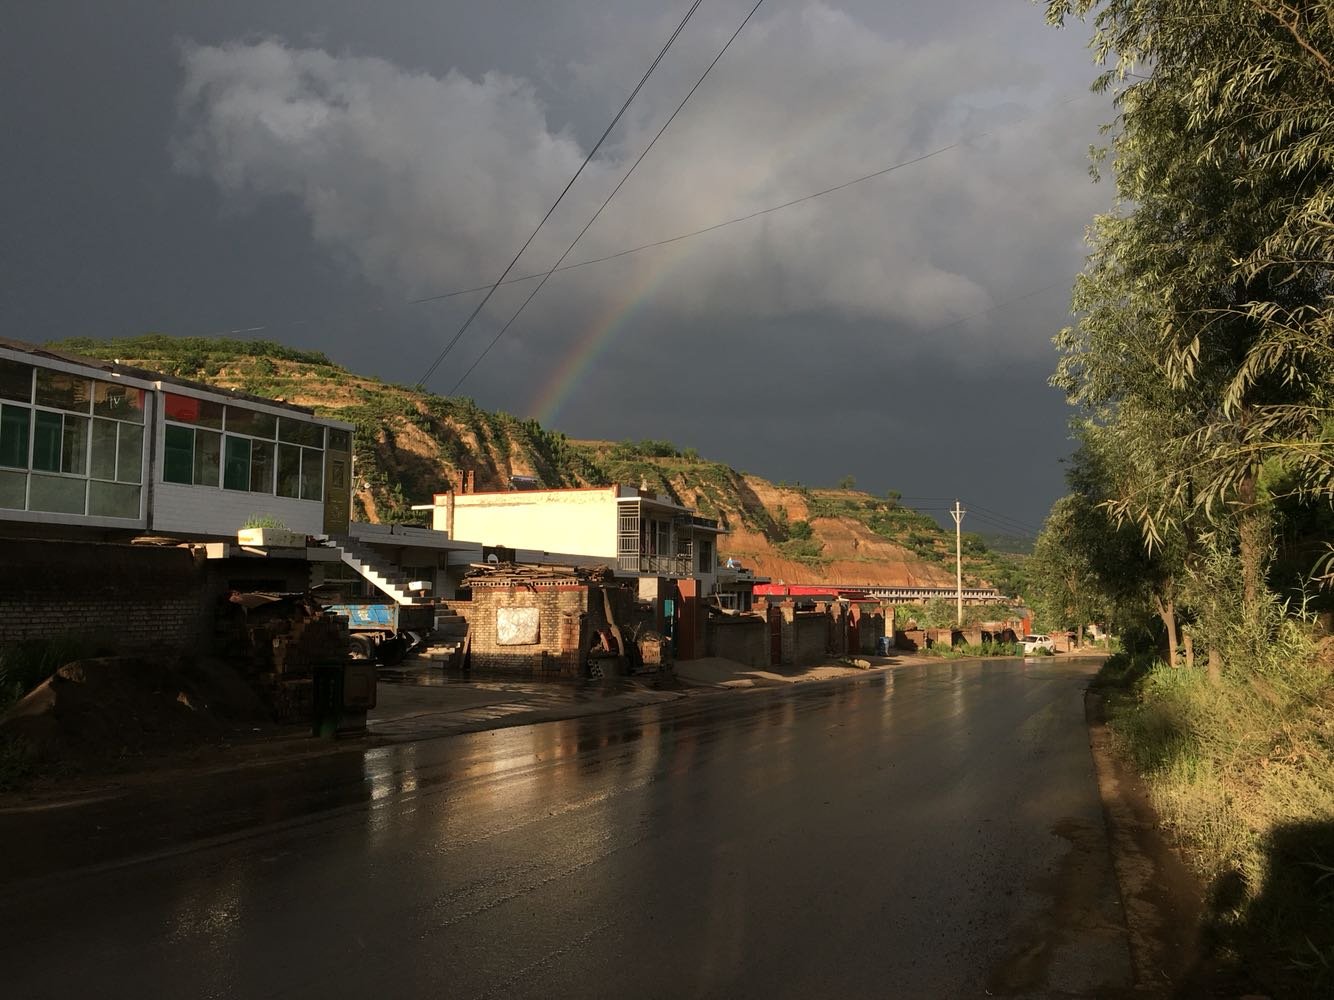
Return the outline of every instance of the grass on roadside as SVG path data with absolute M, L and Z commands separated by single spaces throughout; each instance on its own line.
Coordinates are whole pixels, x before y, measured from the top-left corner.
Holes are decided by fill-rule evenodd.
M 1321 655 L 1305 631 L 1295 623 L 1280 632 L 1271 647 L 1233 665 L 1213 684 L 1202 669 L 1172 669 L 1145 656 L 1114 655 L 1103 668 L 1099 682 L 1109 689 L 1109 717 L 1118 741 L 1144 775 L 1154 805 L 1165 826 L 1189 854 L 1209 888 L 1209 921 L 1221 955 L 1243 966 L 1277 962 L 1277 973 L 1334 988 L 1334 676 L 1329 655 Z
M 932 645 L 918 651 L 923 655 L 949 659 L 1024 656 L 1022 644 L 1002 642 L 984 642 L 980 644 L 965 643 L 953 646 Z

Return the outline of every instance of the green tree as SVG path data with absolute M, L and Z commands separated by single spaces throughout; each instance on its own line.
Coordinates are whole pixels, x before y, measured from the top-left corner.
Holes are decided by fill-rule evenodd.
M 1134 526 L 1113 516 L 1107 500 L 1124 489 L 1127 477 L 1134 475 L 1138 466 L 1119 450 L 1120 441 L 1112 428 L 1089 424 L 1079 427 L 1081 446 L 1071 459 L 1066 478 L 1072 492 L 1054 504 L 1027 564 L 1030 600 L 1043 623 L 1059 628 L 1078 628 L 1090 621 L 1112 623 L 1119 629 L 1150 626 L 1151 619 L 1158 622 L 1168 661 L 1175 664 L 1186 583 L 1187 538 L 1183 532 L 1165 532 L 1151 549 Z
M 856 486 L 856 478 L 852 475 L 846 475 L 838 481 L 838 488 L 845 490 L 853 490 Z
M 1055 381 L 1095 419 L 1106 422 L 1139 470 L 1109 502 L 1114 513 L 1136 519 L 1152 544 L 1171 532 L 1236 537 L 1247 609 L 1259 606 L 1268 550 L 1269 506 L 1257 482 L 1264 462 L 1276 458 L 1298 474 L 1303 491 L 1334 493 L 1334 450 L 1329 396 L 1334 382 L 1334 344 L 1328 263 L 1334 243 L 1334 73 L 1330 72 L 1331 26 L 1322 5 L 1262 0 L 1049 0 L 1049 19 L 1094 15 L 1094 53 L 1111 66 L 1094 87 L 1115 92 L 1118 113 L 1107 154 L 1115 171 L 1120 207 L 1095 221 L 1091 231 L 1092 255 L 1073 295 L 1080 322 L 1057 337 L 1063 356 Z

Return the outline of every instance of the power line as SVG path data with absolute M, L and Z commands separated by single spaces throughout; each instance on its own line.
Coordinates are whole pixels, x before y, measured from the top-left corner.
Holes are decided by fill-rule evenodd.
M 748 214 L 721 221 L 699 229 L 617 251 L 610 254 L 556 267 L 553 272 L 559 273 L 617 259 L 703 235 L 813 200 L 926 160 L 999 130 L 994 129 L 968 135 L 955 142 L 912 159 L 901 161 L 822 190 Z M 401 305 L 420 305 L 485 291 L 489 294 L 499 285 L 515 284 L 542 278 L 549 272 L 539 271 L 514 277 L 503 277 L 496 285 L 480 285 L 404 300 Z M 308 324 L 312 319 L 302 319 L 283 324 L 269 324 L 227 329 L 200 336 L 217 336 L 263 332 L 278 326 L 292 326 Z M 1086 95 L 1061 101 L 1042 110 L 1065 106 L 1091 96 Z M 1039 294 L 1054 286 L 1047 285 L 1018 297 L 1024 298 Z M 1027 120 L 1034 115 L 1027 115 L 1013 121 L 1011 126 Z M 977 317 L 972 316 L 952 322 L 951 326 Z M 375 307 L 371 312 L 382 312 L 385 307 Z
M 975 508 L 970 508 L 969 513 L 973 515 L 978 519 L 986 522 L 995 527 L 1011 532 L 1022 534 L 1027 537 L 1035 537 L 1037 532 L 1029 526 L 1018 523 L 1010 519 L 993 516 Z M 942 508 L 933 508 L 939 510 Z
M 1030 538 L 1035 538 L 1040 530 L 1032 525 L 1006 515 L 995 512 L 976 504 L 970 504 L 969 509 L 970 514 L 994 527 Z M 906 505 L 915 511 L 937 513 L 951 511 L 951 507 L 918 505 L 914 503 Z M 936 502 L 942 502 L 949 498 L 917 498 L 921 500 L 928 500 Z
M 1016 527 L 1035 532 L 1041 529 L 1029 522 L 988 508 L 979 504 L 973 504 L 973 510 L 982 516 L 998 522 L 1007 522 Z
M 421 388 L 460 339 L 510 272 L 606 139 L 671 47 L 701 4 L 702 0 L 695 0 L 675 30 L 663 46 L 623 104 L 550 208 L 508 265 L 452 338 L 438 355 L 416 384 L 416 388 Z
M 983 525 L 995 529 L 1001 533 L 1026 539 L 1033 539 L 1037 537 L 1035 533 L 1026 529 L 1021 529 L 1009 524 L 992 519 L 985 515 L 975 511 L 970 511 Z
M 997 519 L 1010 521 L 1019 526 L 1036 531 L 1041 530 L 1031 523 L 988 508 L 979 504 L 974 503 L 972 509 L 988 514 Z
M 582 238 L 593 225 L 656 143 L 699 88 L 762 4 L 763 0 L 757 0 L 740 24 L 678 105 L 611 192 L 551 268 L 542 275 L 541 280 L 482 352 L 452 387 L 449 394 L 455 394 L 475 369 L 486 357 L 565 260 Z

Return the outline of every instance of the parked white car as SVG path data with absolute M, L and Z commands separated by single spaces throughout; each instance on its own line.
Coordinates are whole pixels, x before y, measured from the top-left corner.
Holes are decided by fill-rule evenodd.
M 1032 634 L 1023 636 L 1022 641 L 1024 654 L 1034 653 L 1043 650 L 1054 654 L 1054 644 L 1049 635 L 1045 634 Z

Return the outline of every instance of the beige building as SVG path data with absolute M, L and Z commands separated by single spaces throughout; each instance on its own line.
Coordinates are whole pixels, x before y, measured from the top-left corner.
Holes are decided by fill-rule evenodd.
M 432 498 L 433 527 L 453 540 L 470 542 L 504 560 L 550 564 L 607 565 L 620 577 L 637 578 L 637 597 L 655 606 L 657 623 L 672 640 L 678 660 L 702 655 L 706 600 L 719 589 L 717 550 L 718 523 L 647 489 L 614 485 L 605 487 L 562 489 L 519 489 L 495 492 L 440 493 Z
M 633 487 L 615 485 L 595 488 L 436 494 L 433 499 L 433 527 L 453 539 L 467 540 L 485 546 L 540 552 L 571 553 L 604 561 L 622 576 L 698 580 L 701 595 L 713 592 L 718 578 L 717 547 L 718 523 L 664 497 Z

